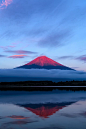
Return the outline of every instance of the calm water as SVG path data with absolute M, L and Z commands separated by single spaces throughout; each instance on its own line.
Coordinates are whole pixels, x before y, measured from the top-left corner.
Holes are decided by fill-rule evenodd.
M 31 92 L 17 91 L 0 91 L 0 129 L 86 129 L 86 92 L 84 91 L 75 91 L 77 92 L 69 91 L 62 91 L 56 90 L 58 91 L 46 92 Z

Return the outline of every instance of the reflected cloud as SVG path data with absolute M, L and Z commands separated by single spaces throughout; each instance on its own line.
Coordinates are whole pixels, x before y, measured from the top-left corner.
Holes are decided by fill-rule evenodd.
M 44 128 L 40 128 L 41 129 L 64 129 L 60 127 L 46 127 Z M 39 129 L 39 128 L 38 128 L 38 129 Z
M 13 124 L 17 125 L 21 125 L 31 123 L 38 122 L 36 121 L 29 121 L 23 120 L 25 121 L 22 120 L 20 121 L 16 121 L 5 123 L 5 125 Z
M 59 115 L 71 118 L 75 118 L 78 117 L 78 114 L 70 114 L 66 113 L 62 113 Z
M 84 113 L 80 113 L 79 115 L 86 117 L 86 112 L 82 112 Z
M 80 113 L 73 113 L 69 112 L 71 113 L 60 113 L 60 115 L 66 117 L 71 118 L 75 118 L 81 116 L 86 117 L 86 112 Z M 78 104 L 77 103 L 77 105 L 78 105 Z
M 0 119 L 3 119 L 3 117 L 0 117 Z
M 7 116 L 8 118 L 17 119 L 28 119 L 30 117 L 18 116 L 14 115 L 12 116 Z

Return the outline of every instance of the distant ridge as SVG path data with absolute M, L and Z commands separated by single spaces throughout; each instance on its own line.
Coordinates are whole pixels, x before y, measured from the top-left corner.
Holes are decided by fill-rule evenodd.
M 36 58 L 35 59 L 28 63 L 22 66 L 16 68 L 30 69 L 55 69 L 68 70 L 74 70 L 61 64 L 45 56 L 41 56 Z

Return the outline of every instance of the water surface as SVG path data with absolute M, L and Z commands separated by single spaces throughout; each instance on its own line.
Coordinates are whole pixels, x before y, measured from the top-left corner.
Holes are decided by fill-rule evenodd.
M 65 91 L 55 90 L 57 91 L 47 92 L 35 92 L 17 91 L 0 91 L 0 129 L 86 129 L 86 91 L 75 91 L 77 92 L 69 91 Z

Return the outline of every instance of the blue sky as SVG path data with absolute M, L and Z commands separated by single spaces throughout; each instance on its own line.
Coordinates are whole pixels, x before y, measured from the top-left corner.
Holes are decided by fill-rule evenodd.
M 86 0 L 34 0 L 0 0 L 0 67 L 1 69 L 6 68 L 13 68 L 24 64 L 30 61 L 38 56 L 45 55 L 49 57 L 62 64 L 75 69 L 78 70 L 86 71 L 86 50 L 85 46 L 86 42 Z

